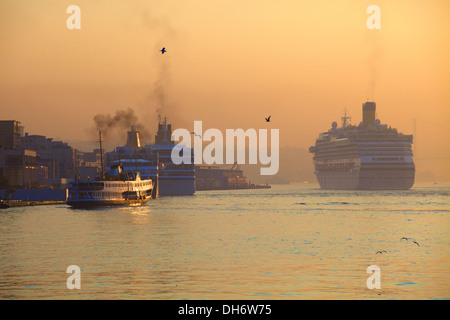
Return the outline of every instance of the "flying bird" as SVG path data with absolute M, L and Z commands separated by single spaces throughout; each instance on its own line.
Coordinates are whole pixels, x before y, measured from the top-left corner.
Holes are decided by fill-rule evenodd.
M 267 118 L 265 118 L 266 122 L 270 122 L 271 115 Z
M 377 251 L 376 254 L 379 254 L 386 253 L 388 252 L 384 250 L 382 251 Z
M 168 51 L 164 48 L 166 47 L 164 47 L 160 50 L 162 53 L 163 54 Z
M 403 237 L 399 240 L 405 240 L 410 241 L 410 240 L 414 243 L 418 245 L 420 247 L 419 243 L 414 239 L 412 238 Z

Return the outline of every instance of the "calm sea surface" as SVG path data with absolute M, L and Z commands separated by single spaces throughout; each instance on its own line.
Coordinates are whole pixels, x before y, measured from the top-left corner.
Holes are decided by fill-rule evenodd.
M 184 197 L 162 197 L 139 207 L 109 208 L 98 210 L 72 209 L 65 205 L 12 208 L 0 211 L 0 299 L 375 299 L 450 299 L 450 259 L 449 255 L 450 185 L 417 185 L 409 191 L 322 191 L 315 185 L 287 185 L 258 190 L 205 191 Z M 68 265 L 78 265 L 81 270 L 81 290 L 69 290 L 66 285 Z M 381 289 L 368 290 L 366 283 L 368 277 L 367 266 L 376 265 L 381 269 Z M 414 238 L 420 245 L 402 239 L 402 237 Z

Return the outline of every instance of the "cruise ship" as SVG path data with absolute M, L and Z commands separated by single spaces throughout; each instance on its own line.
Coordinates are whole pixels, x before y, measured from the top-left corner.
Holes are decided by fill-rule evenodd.
M 413 136 L 400 133 L 394 128 L 381 123 L 379 119 L 375 119 L 376 102 L 363 102 L 362 111 L 363 117 L 362 122 L 357 126 L 346 123 L 351 118 L 345 113 L 342 119 L 342 126 L 338 127 L 337 122 L 333 122 L 331 128 L 326 132 L 320 133 L 315 145 L 309 149 L 313 156 L 315 174 L 322 189 L 367 190 L 408 190 L 414 185 L 415 171 L 412 149 Z
M 106 159 L 107 166 L 113 166 L 121 163 L 126 170 L 134 170 L 141 173 L 142 178 L 154 180 L 157 187 L 158 195 L 164 196 L 179 195 L 193 195 L 195 192 L 195 169 L 192 149 L 191 154 L 192 159 L 191 164 L 173 164 L 171 157 L 172 149 L 176 146 L 171 139 L 172 131 L 171 124 L 167 124 L 167 117 L 163 120 L 158 123 L 158 130 L 155 139 L 155 143 L 143 146 L 140 145 L 139 133 L 133 126 L 128 133 L 127 141 L 125 146 L 118 147 L 113 151 L 106 154 Z
M 172 130 L 171 125 L 167 123 L 167 118 L 165 117 L 163 122 L 159 122 L 158 129 L 155 139 L 155 144 L 143 147 L 151 150 L 152 153 L 157 155 L 159 167 L 158 168 L 159 194 L 162 195 L 193 195 L 195 192 L 195 176 L 194 153 L 192 149 L 190 150 L 191 158 L 190 164 L 174 164 L 171 156 L 172 150 L 175 146 L 174 142 L 171 140 Z

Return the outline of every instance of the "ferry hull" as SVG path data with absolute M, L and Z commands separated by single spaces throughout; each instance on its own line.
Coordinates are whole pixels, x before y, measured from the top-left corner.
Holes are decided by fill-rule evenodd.
M 66 202 L 67 204 L 74 208 L 92 208 L 98 207 L 121 206 L 140 205 L 145 203 L 151 199 L 151 197 L 149 197 L 144 199 L 126 200 L 70 200 Z

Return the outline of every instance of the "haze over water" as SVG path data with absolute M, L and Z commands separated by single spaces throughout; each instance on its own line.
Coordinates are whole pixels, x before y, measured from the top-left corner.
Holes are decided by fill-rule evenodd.
M 274 186 L 270 189 L 197 192 L 191 197 L 161 197 L 139 207 L 107 208 L 99 210 L 74 210 L 65 205 L 12 208 L 0 211 L 0 299 L 292 299 L 450 299 L 449 237 L 450 185 L 417 185 L 409 191 L 321 191 L 315 184 Z M 66 286 L 68 265 L 78 265 L 81 269 L 81 290 L 69 290 Z M 381 268 L 381 289 L 369 290 L 365 284 L 369 275 L 366 270 L 372 264 Z M 421 246 L 408 241 L 400 241 L 402 237 L 414 238 Z M 388 253 L 375 254 L 383 249 Z

